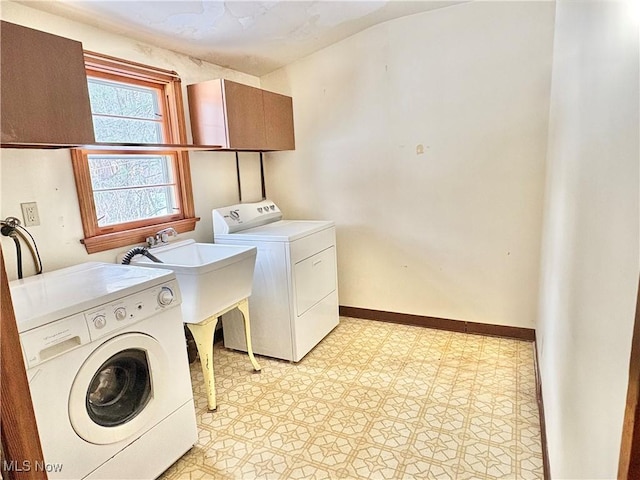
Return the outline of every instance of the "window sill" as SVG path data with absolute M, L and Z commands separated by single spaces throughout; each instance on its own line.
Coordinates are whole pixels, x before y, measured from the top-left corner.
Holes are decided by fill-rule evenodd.
M 80 242 L 84 244 L 86 250 L 88 254 L 96 253 L 120 247 L 123 247 L 146 242 L 146 238 L 165 228 L 172 227 L 179 233 L 183 233 L 195 230 L 196 222 L 201 219 L 197 217 L 179 220 L 163 223 L 151 226 L 122 231 L 85 238 Z

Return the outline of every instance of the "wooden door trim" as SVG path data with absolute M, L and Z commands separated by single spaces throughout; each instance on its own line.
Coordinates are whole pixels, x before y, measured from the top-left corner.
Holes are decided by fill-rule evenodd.
M 0 413 L 2 450 L 4 456 L 2 464 L 2 477 L 11 480 L 47 480 L 44 462 L 24 364 L 8 281 L 1 248 L 0 249 L 0 396 Z
M 618 473 L 618 479 L 623 480 L 640 478 L 640 407 L 639 403 L 640 397 L 640 278 L 639 280 L 634 325 L 632 339 L 629 373 L 628 389 L 624 419 Z

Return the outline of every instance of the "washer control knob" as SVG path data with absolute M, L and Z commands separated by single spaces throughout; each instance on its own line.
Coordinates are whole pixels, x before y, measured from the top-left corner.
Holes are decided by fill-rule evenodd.
M 114 312 L 115 317 L 117 321 L 121 321 L 125 319 L 127 316 L 126 308 L 124 307 L 118 307 Z
M 93 318 L 93 323 L 96 329 L 102 329 L 106 324 L 106 317 L 103 315 L 97 315 L 97 316 Z
M 171 304 L 172 303 L 174 299 L 174 295 L 172 291 L 169 287 L 162 287 L 162 288 L 158 295 L 158 303 L 163 306 L 167 306 Z

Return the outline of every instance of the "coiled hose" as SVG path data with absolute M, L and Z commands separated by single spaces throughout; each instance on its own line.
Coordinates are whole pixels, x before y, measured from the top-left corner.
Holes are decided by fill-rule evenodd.
M 134 247 L 127 252 L 122 259 L 121 264 L 129 265 L 132 259 L 137 255 L 143 255 L 151 260 L 156 263 L 163 263 L 162 261 L 153 255 L 149 252 L 148 248 L 144 247 Z

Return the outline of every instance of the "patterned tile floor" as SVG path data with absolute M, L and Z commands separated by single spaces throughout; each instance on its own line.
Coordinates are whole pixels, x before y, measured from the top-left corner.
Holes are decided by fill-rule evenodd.
M 163 474 L 162 479 L 384 479 L 543 479 L 539 421 L 535 393 L 533 343 L 342 317 L 340 325 L 298 364 L 261 357 L 262 374 L 253 373 L 247 355 L 225 349 L 216 343 L 214 355 L 218 408 L 215 412 L 208 412 L 199 362 L 190 365 L 200 434 L 198 444 Z

